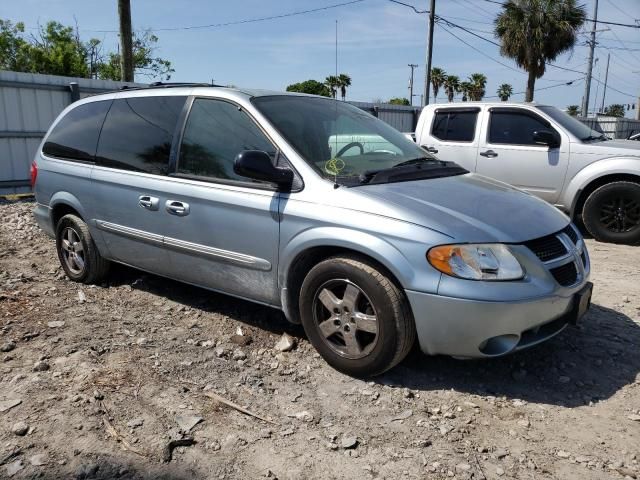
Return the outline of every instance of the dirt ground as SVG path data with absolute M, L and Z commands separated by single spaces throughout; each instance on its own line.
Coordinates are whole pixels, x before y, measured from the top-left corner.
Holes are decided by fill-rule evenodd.
M 593 263 L 594 305 L 582 323 L 539 347 L 500 360 L 465 361 L 413 353 L 398 368 L 372 381 L 361 381 L 338 373 L 327 366 L 308 343 L 301 328 L 288 324 L 279 312 L 123 267 L 113 268 L 108 284 L 88 288 L 69 281 L 60 270 L 53 243 L 33 223 L 30 202 L 3 202 L 0 211 L 0 478 L 249 479 L 271 478 L 288 479 L 342 478 L 575 479 L 640 478 L 640 248 L 587 242 Z M 283 353 L 273 348 L 285 332 L 297 340 L 297 348 Z M 206 395 L 215 394 L 267 420 L 257 419 Z

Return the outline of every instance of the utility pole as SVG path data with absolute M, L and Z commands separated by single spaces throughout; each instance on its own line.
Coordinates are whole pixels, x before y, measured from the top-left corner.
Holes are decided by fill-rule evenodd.
M 430 0 L 429 19 L 429 23 L 428 40 L 426 64 L 425 79 L 423 99 L 424 99 L 423 106 L 429 104 L 429 97 L 431 73 L 432 60 L 433 40 L 435 16 L 435 0 Z
M 416 64 L 408 64 L 411 70 L 410 78 L 409 83 L 409 98 L 410 104 L 412 107 L 413 103 L 413 94 L 414 74 L 414 69 L 419 66 Z
M 120 57 L 121 81 L 131 82 L 134 81 L 133 54 L 132 47 L 132 34 L 131 17 L 130 0 L 118 0 L 119 27 L 120 35 Z
M 607 59 L 606 71 L 605 76 L 604 85 L 601 108 L 601 113 L 604 113 L 605 105 L 605 99 L 607 86 L 608 78 L 608 74 L 610 57 L 610 53 L 609 52 Z
M 594 53 L 596 42 L 597 15 L 598 11 L 598 0 L 595 0 L 593 19 L 593 25 L 590 38 L 588 42 L 590 48 L 589 53 L 586 78 L 585 81 L 585 91 L 583 99 L 581 115 L 586 118 L 588 114 L 589 99 L 592 75 Z

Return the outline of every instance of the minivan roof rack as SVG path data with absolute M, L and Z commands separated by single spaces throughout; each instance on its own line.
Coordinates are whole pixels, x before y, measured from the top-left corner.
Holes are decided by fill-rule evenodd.
M 159 81 L 150 83 L 148 86 L 140 87 L 132 87 L 127 85 L 121 86 L 120 90 L 144 89 L 147 88 L 165 88 L 188 87 L 221 87 L 223 86 L 210 83 L 184 82 L 162 82 Z

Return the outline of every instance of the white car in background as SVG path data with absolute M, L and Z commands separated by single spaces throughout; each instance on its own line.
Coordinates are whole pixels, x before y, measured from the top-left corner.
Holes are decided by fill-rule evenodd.
M 420 114 L 415 134 L 417 143 L 440 159 L 454 161 L 468 170 L 506 182 L 552 203 L 572 218 L 581 217 L 589 233 L 599 241 L 634 244 L 640 242 L 640 143 L 632 140 L 611 140 L 555 107 L 530 103 L 497 103 L 469 102 L 461 104 L 438 104 L 426 106 Z

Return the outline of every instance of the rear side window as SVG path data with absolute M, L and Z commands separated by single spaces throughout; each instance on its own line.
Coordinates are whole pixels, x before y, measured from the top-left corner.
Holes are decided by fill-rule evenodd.
M 495 110 L 490 112 L 489 135 L 489 143 L 496 144 L 529 145 L 534 145 L 539 146 L 533 140 L 533 135 L 536 130 L 547 130 L 551 129 L 550 124 L 545 120 L 534 114 L 508 110 Z
M 276 149 L 252 119 L 240 107 L 225 101 L 212 99 L 196 98 L 193 104 L 185 127 L 177 170 L 178 174 L 211 177 L 217 179 L 250 182 L 248 178 L 236 174 L 233 170 L 234 158 L 244 150 L 257 150 L 266 151 L 274 160 L 276 153 Z
M 453 110 L 449 109 L 447 110 L 436 111 L 432 126 L 432 136 L 444 141 L 465 142 L 471 142 L 474 140 L 476 123 L 479 111 L 477 109 L 473 110 Z
M 133 97 L 114 100 L 103 126 L 96 155 L 96 164 L 103 166 L 155 174 L 167 174 L 170 151 L 177 122 L 186 98 L 182 96 L 154 96 L 152 97 Z
M 83 104 L 69 111 L 55 126 L 48 137 L 43 147 L 43 153 L 50 156 L 68 159 L 93 162 L 96 151 L 99 133 L 112 100 L 99 101 Z

